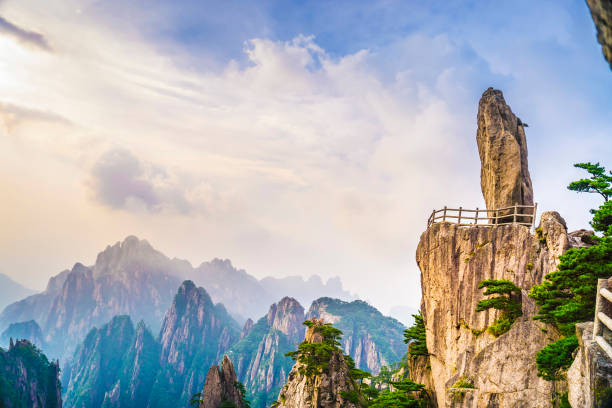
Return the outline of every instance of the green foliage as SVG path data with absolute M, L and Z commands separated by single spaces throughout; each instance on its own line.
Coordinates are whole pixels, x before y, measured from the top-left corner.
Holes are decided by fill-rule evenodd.
M 486 287 L 484 295 L 500 295 L 487 299 L 483 299 L 477 303 L 476 311 L 478 312 L 487 310 L 492 308 L 501 311 L 501 315 L 488 329 L 489 333 L 497 337 L 507 332 L 510 328 L 516 319 L 522 315 L 520 295 L 520 289 L 509 280 L 497 280 L 489 279 L 481 282 L 477 287 L 481 289 Z
M 605 203 L 596 210 L 591 210 L 593 217 L 591 224 L 595 231 L 602 232 L 606 236 L 612 236 L 612 200 L 604 202 Z
M 548 381 L 553 381 L 563 379 L 565 370 L 572 364 L 572 353 L 578 346 L 578 342 L 575 335 L 570 335 L 546 346 L 539 352 L 536 359 L 538 375 Z
M 574 167 L 586 170 L 590 175 L 590 177 L 581 179 L 570 183 L 568 189 L 573 191 L 600 194 L 606 202 L 612 194 L 612 172 L 607 173 L 604 167 L 599 165 L 599 163 L 593 164 L 589 162 L 585 163 L 580 163 L 574 164 Z
M 472 380 L 465 376 L 460 378 L 457 381 L 451 388 L 474 388 L 474 385 Z
M 190 405 L 194 407 L 198 407 L 202 401 L 202 393 L 198 392 L 198 393 L 193 394 L 189 402 Z
M 358 338 L 369 337 L 375 343 L 380 354 L 387 361 L 399 361 L 407 351 L 407 347 L 402 340 L 402 334 L 405 328 L 399 321 L 383 315 L 380 311 L 363 301 L 358 300 L 350 302 L 325 297 L 314 301 L 329 313 L 340 318 L 334 326 L 343 332 L 345 338 L 353 337 L 354 341 L 351 345 L 343 343 L 343 347 L 348 354 L 353 354 L 357 352 Z M 368 370 L 366 359 L 361 359 L 358 369 Z
M 408 380 L 402 380 L 404 381 L 390 382 L 394 389 L 390 390 L 383 390 L 377 395 L 369 405 L 370 408 L 423 408 L 428 406 L 428 399 L 423 384 L 418 384 Z
M 414 325 L 404 331 L 404 342 L 409 344 L 409 349 L 408 354 L 412 357 L 421 356 L 419 355 L 427 356 L 428 352 L 426 342 L 426 332 L 423 318 L 420 312 L 413 316 L 415 320 Z
M 60 371 L 57 364 L 49 361 L 42 351 L 28 341 L 18 341 L 12 348 L 6 351 L 0 347 L 0 407 L 24 407 L 36 405 L 43 405 L 50 408 L 60 407 L 62 402 L 57 400 L 57 389 L 61 387 L 58 377 Z
M 597 279 L 612 277 L 612 235 L 598 239 L 598 243 L 590 247 L 570 249 L 560 257 L 560 263 L 557 270 L 547 275 L 543 283 L 532 288 L 529 295 L 534 299 L 539 307 L 538 314 L 533 318 L 554 325 L 564 335 L 572 335 L 575 330 L 575 322 L 593 320 L 596 297 Z

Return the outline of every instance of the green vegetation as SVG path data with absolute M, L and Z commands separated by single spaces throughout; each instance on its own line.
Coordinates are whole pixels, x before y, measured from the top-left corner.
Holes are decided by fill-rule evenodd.
M 538 375 L 546 380 L 551 381 L 560 380 L 564 378 L 563 372 L 572 364 L 572 352 L 578 347 L 578 342 L 575 335 L 570 335 L 546 346 L 538 353 L 536 361 L 537 365 Z
M 415 320 L 414 325 L 404 331 L 404 342 L 409 345 L 409 349 L 408 353 L 410 357 L 427 356 L 428 352 L 426 342 L 426 332 L 423 318 L 420 312 L 413 316 Z
M 389 367 L 383 367 L 378 377 L 371 378 L 370 385 L 362 381 L 366 378 L 371 377 L 370 373 L 356 368 L 353 359 L 348 355 L 342 355 L 349 369 L 349 376 L 355 390 L 341 392 L 342 398 L 361 407 L 386 408 L 419 408 L 428 406 L 428 398 L 423 386 L 406 379 L 398 381 L 391 381 L 394 373 Z M 298 371 L 302 374 L 308 376 L 316 376 L 325 372 L 328 368 L 333 355 L 341 354 L 340 342 L 343 332 L 329 324 L 323 324 L 306 321 L 305 325 L 313 329 L 315 333 L 321 335 L 322 339 L 321 343 L 309 343 L 305 341 L 298 346 L 298 350 L 285 354 L 302 364 Z M 413 328 L 407 330 L 406 341 L 424 341 L 424 330 L 423 319 L 419 314 L 414 317 L 418 319 Z M 379 391 L 383 384 L 387 385 L 387 389 Z M 416 326 L 420 325 L 421 329 L 411 330 Z M 272 407 L 279 406 L 278 400 Z M 285 395 L 281 394 L 281 401 Z M 395 366 L 403 365 L 399 363 Z
M 520 289 L 509 280 L 496 280 L 491 279 L 480 282 L 478 288 L 486 288 L 484 295 L 500 295 L 490 298 L 481 300 L 477 304 L 476 311 L 478 312 L 487 310 L 493 308 L 501 311 L 501 315 L 486 331 L 497 337 L 507 332 L 510 328 L 516 319 L 522 315 L 521 308 Z
M 548 345 L 539 352 L 537 358 L 538 375 L 550 381 L 554 381 L 564 378 L 566 369 L 571 365 L 573 352 L 578 344 L 575 335 L 575 326 L 577 322 L 593 320 L 596 298 L 597 279 L 612 277 L 612 206 L 609 198 L 612 193 L 612 176 L 607 175 L 605 168 L 598 164 L 580 163 L 574 166 L 586 170 L 591 176 L 571 183 L 567 188 L 573 191 L 600 194 L 604 199 L 604 203 L 598 210 L 591 210 L 593 217 L 591 224 L 596 231 L 603 233 L 603 237 L 593 236 L 591 247 L 570 249 L 560 257 L 560 263 L 557 270 L 547 275 L 543 283 L 532 288 L 529 295 L 534 299 L 539 307 L 538 314 L 533 318 L 555 326 L 563 338 Z
M 467 377 L 463 377 L 459 378 L 451 388 L 474 388 L 474 385 L 472 380 Z
M 339 347 L 341 345 L 340 340 L 342 336 L 342 331 L 334 327 L 329 323 L 318 325 L 307 319 L 303 324 L 310 328 L 314 328 L 315 332 L 322 336 L 322 342 L 318 343 L 309 342 L 305 340 L 299 345 L 297 350 L 285 354 L 285 356 L 290 357 L 295 361 L 301 363 L 299 370 L 300 373 L 308 377 L 313 377 L 326 372 L 333 354 L 342 351 Z
M 44 354 L 34 345 L 27 340 L 18 341 L 6 351 L 0 347 L 0 407 L 8 406 L 21 407 L 33 406 L 37 404 L 52 408 L 61 407 L 61 401 L 57 397 L 57 392 L 61 387 L 58 377 L 60 370 L 57 363 L 50 362 Z
M 382 357 L 387 361 L 399 361 L 408 349 L 402 340 L 402 334 L 405 328 L 398 320 L 385 316 L 381 312 L 364 301 L 358 300 L 350 302 L 324 297 L 314 301 L 324 308 L 326 312 L 340 318 L 334 325 L 343 332 L 345 338 L 352 338 L 353 341 L 349 349 L 346 349 L 347 344 L 343 342 L 343 347 L 348 354 L 355 355 L 359 339 L 370 336 L 371 341 L 375 343 Z M 368 370 L 367 363 L 363 358 L 358 369 Z
M 427 394 L 424 389 L 424 385 L 415 383 L 409 380 L 405 380 L 401 381 L 392 381 L 391 383 L 392 389 L 382 391 L 367 405 L 372 408 L 424 408 L 429 406 Z

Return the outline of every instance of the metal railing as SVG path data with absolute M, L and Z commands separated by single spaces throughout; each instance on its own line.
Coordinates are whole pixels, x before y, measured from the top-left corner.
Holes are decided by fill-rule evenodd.
M 612 307 L 612 293 L 610 289 L 612 286 L 612 278 L 607 279 L 598 279 L 597 294 L 593 332 L 593 340 L 600 346 L 603 351 L 607 354 L 608 358 L 612 360 L 612 347 L 610 344 L 609 340 L 612 336 Z
M 534 224 L 537 208 L 537 203 L 533 205 L 520 205 L 516 204 L 513 206 L 496 209 L 466 209 L 459 207 L 458 209 L 445 207 L 439 210 L 433 210 L 429 218 L 427 224 L 428 228 L 435 223 L 444 222 L 449 222 L 463 226 L 493 226 L 513 224 L 518 224 L 530 227 Z

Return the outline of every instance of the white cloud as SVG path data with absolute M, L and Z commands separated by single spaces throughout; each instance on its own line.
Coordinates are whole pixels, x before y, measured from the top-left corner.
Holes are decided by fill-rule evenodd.
M 0 188 L 12 190 L 11 210 L 0 216 L 19 220 L 22 229 L 23 243 L 0 252 L 4 264 L 23 267 L 19 257 L 31 252 L 32 241 L 38 242 L 38 257 L 47 259 L 45 270 L 25 267 L 32 280 L 54 273 L 76 261 L 92 259 L 96 251 L 130 233 L 144 237 L 170 256 L 186 257 L 194 263 L 217 256 L 233 258 L 234 263 L 259 276 L 321 273 L 323 277 L 340 275 L 345 285 L 384 309 L 397 304 L 419 305 L 418 271 L 414 259 L 415 247 L 432 207 L 447 205 L 482 206 L 475 136 L 475 116 L 478 93 L 484 90 L 483 78 L 507 79 L 491 74 L 488 63 L 465 45 L 455 43 L 444 35 L 411 34 L 377 50 L 361 50 L 337 58 L 318 45 L 315 38 L 301 35 L 287 42 L 255 37 L 244 44 L 249 63 L 229 62 L 221 71 L 191 70 L 180 63 L 189 57 L 179 49 L 159 51 L 154 44 L 133 34 L 115 32 L 101 21 L 69 10 L 74 4 L 53 2 L 54 13 L 63 16 L 61 24 L 27 12 L 28 0 L 21 5 L 13 2 L 11 12 L 33 26 L 46 25 L 45 33 L 54 45 L 54 54 L 18 51 L 13 43 L 0 42 L 0 93 L 5 102 L 66 119 L 69 125 L 56 125 L 27 118 L 11 130 L 12 138 L 0 138 Z M 31 202 L 36 199 L 49 203 L 33 218 Z M 8 243 L 10 234 L 20 233 L 17 224 L 0 240 Z M 13 183 L 16 176 L 26 184 L 18 192 Z M 52 188 L 38 188 L 50 177 Z

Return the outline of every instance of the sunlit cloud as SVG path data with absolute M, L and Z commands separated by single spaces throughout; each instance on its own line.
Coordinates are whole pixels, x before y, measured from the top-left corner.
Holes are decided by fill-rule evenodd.
M 16 40 L 22 44 L 43 51 L 53 51 L 48 41 L 42 34 L 19 27 L 1 16 L 0 17 L 0 35 L 6 35 Z

